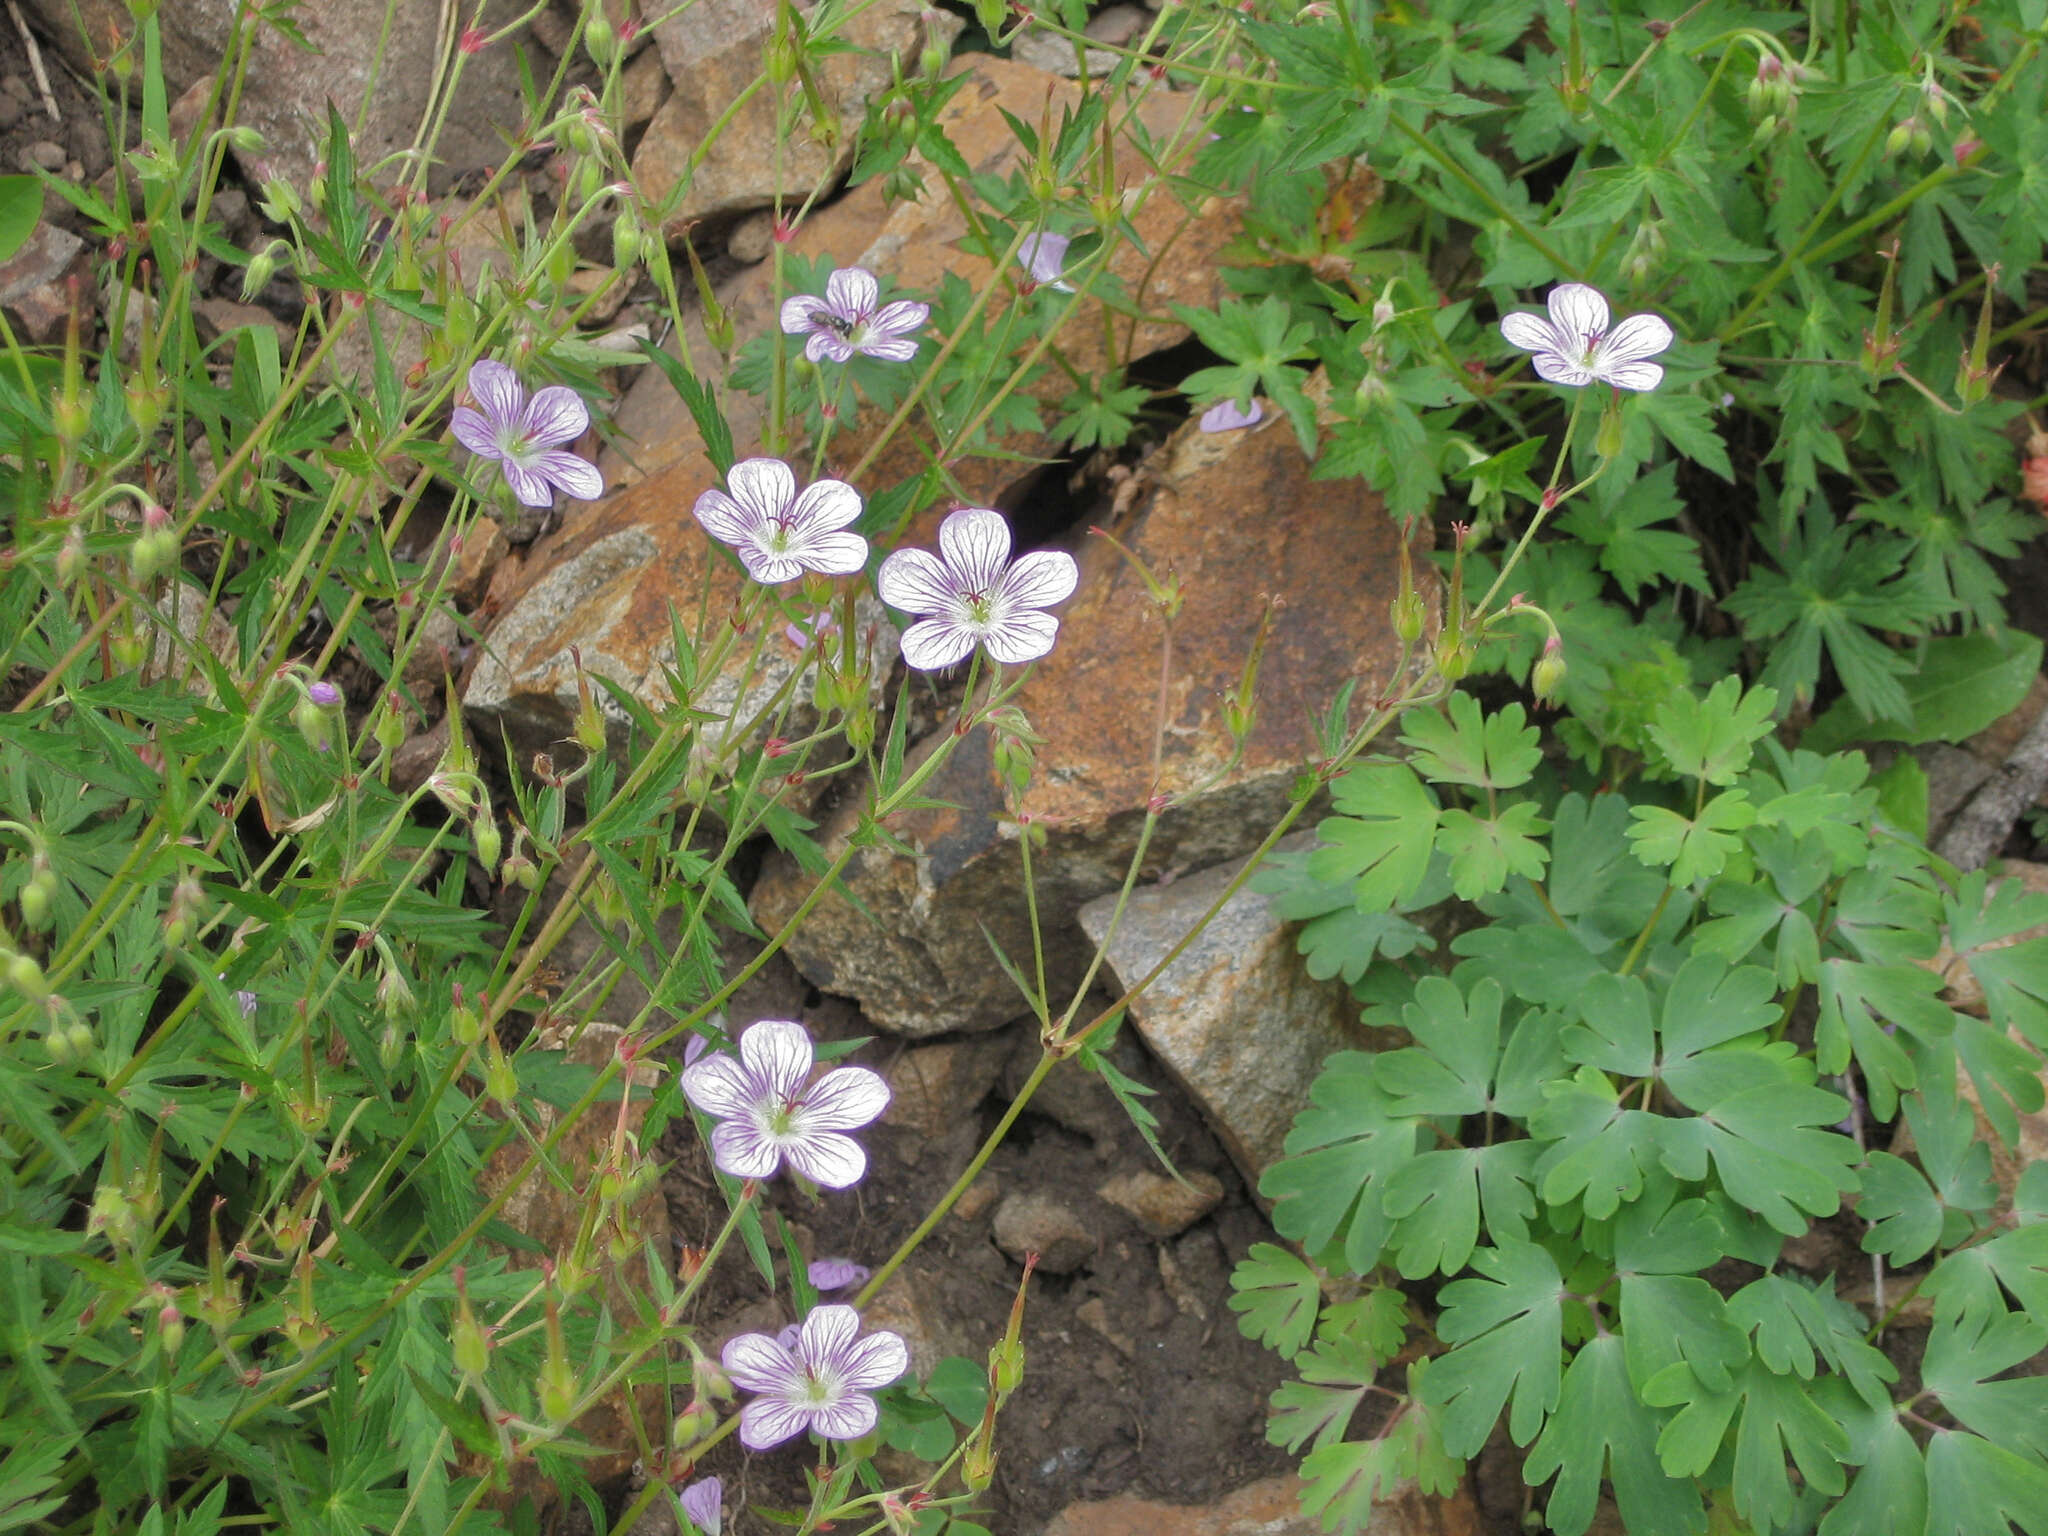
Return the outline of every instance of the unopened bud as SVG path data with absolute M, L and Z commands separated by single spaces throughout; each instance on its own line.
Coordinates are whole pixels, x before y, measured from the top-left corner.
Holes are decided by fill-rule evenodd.
M 584 43 L 593 61 L 601 68 L 608 68 L 617 53 L 618 45 L 617 33 L 600 9 L 593 13 L 585 26 Z
M 1530 681 L 1531 691 L 1540 702 L 1553 703 L 1559 698 L 1567 670 L 1560 637 L 1552 635 L 1546 641 L 1542 654 L 1532 667 Z
M 185 1333 L 185 1319 L 175 1302 L 166 1302 L 159 1311 L 157 1321 L 160 1340 L 165 1357 L 175 1358 L 181 1348 Z
M 472 828 L 474 844 L 479 862 L 487 870 L 497 867 L 502 849 L 502 835 L 493 818 L 486 809 L 476 817 Z
M 1611 394 L 1604 407 L 1594 442 L 1595 453 L 1602 459 L 1612 459 L 1622 452 L 1624 437 L 1620 394 L 1616 392 Z
M 1887 135 L 1882 148 L 1882 156 L 1887 159 L 1894 159 L 1913 145 L 1916 133 L 1920 131 L 1917 118 L 1910 116 L 1895 125 Z
M 519 1089 L 516 1071 L 507 1056 L 494 1044 L 485 1072 L 485 1090 L 488 1097 L 503 1109 L 510 1109 L 518 1099 Z
M 58 551 L 55 561 L 55 574 L 59 586 L 70 587 L 84 571 L 87 557 L 82 531 L 75 525 L 67 534 Z

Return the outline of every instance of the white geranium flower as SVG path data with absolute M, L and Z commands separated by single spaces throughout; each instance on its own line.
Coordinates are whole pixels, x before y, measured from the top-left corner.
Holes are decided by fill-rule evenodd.
M 1578 388 L 1598 382 L 1633 391 L 1654 390 L 1663 378 L 1663 366 L 1646 361 L 1669 348 L 1676 339 L 1671 326 L 1658 315 L 1634 315 L 1612 326 L 1609 304 L 1599 291 L 1585 284 L 1570 283 L 1554 286 L 1547 299 L 1549 318 L 1523 312 L 1510 313 L 1499 322 L 1502 333 L 1512 345 L 1532 353 L 1535 371 L 1549 382 Z

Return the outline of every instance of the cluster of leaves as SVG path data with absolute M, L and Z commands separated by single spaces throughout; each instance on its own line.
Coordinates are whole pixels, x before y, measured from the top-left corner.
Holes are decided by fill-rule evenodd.
M 1203 181 L 1243 190 L 1250 238 L 1228 280 L 1243 295 L 1196 324 L 1223 363 L 1187 381 L 1198 402 L 1254 388 L 1276 402 L 1318 456 L 1318 475 L 1363 477 L 1399 516 L 1442 516 L 1441 501 L 1462 491 L 1477 553 L 1512 501 L 1534 500 L 1537 444 L 1561 425 L 1559 392 L 1529 381 L 1493 323 L 1558 281 L 1590 282 L 1622 312 L 1658 309 L 1678 331 L 1663 387 L 1631 400 L 1620 449 L 1516 571 L 1515 586 L 1557 618 L 1574 673 L 1564 699 L 1588 755 L 1626 743 L 1632 678 L 1650 640 L 1711 679 L 1747 655 L 1786 711 L 1843 697 L 1861 722 L 1913 728 L 1913 680 L 1929 636 L 2001 624 L 2003 587 L 1989 561 L 2012 555 L 2036 523 L 2010 500 L 2018 478 L 2008 427 L 2020 406 L 1989 392 L 2001 345 L 2029 333 L 2027 280 L 2048 238 L 2048 206 L 2036 173 L 2047 72 L 2039 0 L 1989 0 L 1961 17 L 1936 0 L 1844 15 L 1835 27 L 1740 4 L 1614 6 L 1595 24 L 1564 2 L 1453 0 L 1426 9 L 1332 4 L 1324 17 L 1243 22 L 1258 84 L 1242 84 L 1194 169 Z M 1667 599 L 1679 590 L 1719 605 L 1722 638 L 1703 640 Z M 1535 646 L 1489 647 L 1480 666 L 1526 676 Z M 1600 465 L 1588 432 L 1573 444 L 1573 481 Z M 1329 383 L 1317 423 L 1300 391 L 1316 367 Z
M 2048 1507 L 2048 1378 L 2008 1374 L 2048 1344 L 2048 1166 L 1998 1187 L 1988 1138 L 2015 1144 L 2019 1116 L 2040 1111 L 2048 1025 L 2048 937 L 2015 938 L 2048 921 L 2048 899 L 1941 866 L 1885 809 L 1915 786 L 1871 784 L 1862 755 L 1789 750 L 1771 737 L 1772 691 L 1728 681 L 1668 700 L 1648 728 L 1659 766 L 1632 794 L 1545 791 L 1537 734 L 1515 704 L 1488 715 L 1467 697 L 1404 718 L 1408 760 L 1361 764 L 1337 783 L 1318 846 L 1260 877 L 1303 930 L 1313 969 L 1353 980 L 1370 1023 L 1403 1031 L 1411 1046 L 1332 1058 L 1261 1187 L 1298 1254 L 1267 1244 L 1234 1277 L 1243 1328 L 1294 1359 L 1301 1378 L 1276 1394 L 1270 1438 L 1306 1455 L 1307 1499 L 1332 1530 L 1363 1530 L 1376 1490 L 1403 1476 L 1441 1482 L 1504 1422 L 1556 1531 L 1585 1531 L 1604 1483 L 1632 1533 L 1702 1533 L 1716 1509 L 1758 1532 L 1993 1532 Z M 1987 1017 L 1955 1011 L 1931 962 L 1944 942 L 1982 989 Z M 1429 965 L 1440 940 L 1416 917 L 1452 892 L 1479 916 Z M 1787 1245 L 1827 1238 L 1871 1257 L 1819 1275 Z M 1425 1352 L 1397 1393 L 1378 1374 L 1419 1336 Z M 1886 1327 L 1916 1297 L 1933 1302 L 1928 1333 Z M 1352 1432 L 1373 1393 L 1392 1404 Z

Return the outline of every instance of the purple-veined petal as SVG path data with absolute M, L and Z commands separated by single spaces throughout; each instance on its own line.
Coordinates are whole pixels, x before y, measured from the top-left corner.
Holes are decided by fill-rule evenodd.
M 563 450 L 551 450 L 534 461 L 532 467 L 570 496 L 591 502 L 602 497 L 605 491 L 604 479 L 596 467 L 581 457 Z
M 1625 318 L 1604 338 L 1597 350 L 1596 366 L 1612 362 L 1627 362 L 1653 357 L 1667 350 L 1675 342 L 1675 335 L 1670 325 L 1658 315 L 1642 314 Z
M 869 336 L 877 334 L 892 336 L 914 333 L 924 326 L 929 316 L 929 306 L 918 301 L 898 300 L 883 306 L 868 321 Z
M 877 1421 L 878 1411 L 873 1399 L 861 1392 L 851 1392 L 836 1402 L 813 1409 L 811 1415 L 811 1428 L 826 1439 L 845 1441 L 858 1439 L 872 1431 Z
M 850 575 L 864 568 L 867 557 L 867 542 L 861 536 L 842 530 L 818 534 L 806 538 L 801 547 L 801 562 L 806 569 L 824 575 Z
M 869 335 L 858 344 L 857 350 L 870 357 L 883 361 L 905 362 L 913 360 L 917 356 L 918 345 L 915 339 L 910 338 Z
M 842 1352 L 839 1363 L 843 1379 L 848 1385 L 867 1390 L 877 1389 L 895 1382 L 909 1369 L 909 1357 L 906 1343 L 898 1334 L 884 1330 L 878 1330 L 857 1341 Z
M 685 1486 L 679 1496 L 679 1504 L 686 1517 L 706 1536 L 721 1536 L 723 1508 L 721 1480 L 714 1476 L 696 1480 Z
M 1037 610 L 1020 610 L 1002 614 L 991 622 L 981 641 L 993 659 L 1006 665 L 1021 665 L 1038 659 L 1049 653 L 1055 642 L 1059 621 L 1052 615 Z
M 867 317 L 875 308 L 879 299 L 879 285 L 873 274 L 858 266 L 835 270 L 827 280 L 825 297 L 829 305 L 844 319 L 852 321 Z
M 1060 279 L 1070 242 L 1069 237 L 1042 231 L 1026 237 L 1019 247 L 1018 258 L 1035 282 L 1042 284 L 1053 284 Z
M 481 359 L 471 367 L 468 377 L 468 387 L 483 414 L 496 429 L 514 428 L 521 422 L 526 402 L 526 393 L 516 373 L 509 366 L 491 359 Z
M 681 1076 L 681 1087 L 691 1103 L 705 1112 L 721 1119 L 744 1115 L 753 1108 L 756 1098 L 756 1089 L 748 1073 L 729 1055 L 713 1054 L 685 1068 Z
M 1558 352 L 1568 343 L 1546 318 L 1527 312 L 1514 312 L 1503 317 L 1499 323 L 1502 334 L 1513 345 L 1524 350 Z
M 506 481 L 519 501 L 526 505 L 536 507 L 551 507 L 555 498 L 552 485 L 542 474 L 519 464 L 509 458 L 500 459 L 501 470 Z
M 795 1129 L 779 1150 L 788 1164 L 804 1177 L 824 1188 L 845 1189 L 859 1182 L 866 1172 L 867 1162 L 865 1152 L 853 1138 L 836 1131 L 816 1131 L 805 1126 L 800 1112 Z
M 979 632 L 949 618 L 926 618 L 914 623 L 901 635 L 900 648 L 905 664 L 916 670 L 931 671 L 942 670 L 957 664 L 971 654 L 979 640 Z
M 829 1293 L 865 1283 L 871 1276 L 872 1271 L 867 1267 L 843 1258 L 829 1257 L 810 1262 L 807 1269 L 807 1278 L 812 1286 L 820 1292 Z
M 762 1098 L 780 1103 L 794 1100 L 810 1072 L 816 1055 L 811 1038 L 800 1024 L 787 1020 L 763 1019 L 748 1027 L 739 1038 L 739 1053 Z
M 741 1413 L 740 1440 L 749 1450 L 762 1451 L 771 1449 L 806 1432 L 810 1426 L 812 1416 L 809 1411 L 774 1397 L 757 1397 L 746 1404 Z
M 805 533 L 843 529 L 858 519 L 863 505 L 861 496 L 853 487 L 841 481 L 828 479 L 815 482 L 797 495 L 787 515 L 793 529 Z
M 765 586 L 777 585 L 799 578 L 806 569 L 805 563 L 787 552 L 775 553 L 765 548 L 758 533 L 738 546 L 738 554 L 751 579 Z
M 785 1350 L 794 1351 L 801 1334 L 800 1324 L 790 1323 L 779 1329 L 775 1336 L 776 1343 Z
M 1559 350 L 1581 353 L 1590 342 L 1609 328 L 1611 313 L 1607 301 L 1597 289 L 1584 284 L 1566 283 L 1553 288 L 1546 299 L 1552 323 L 1562 332 L 1566 345 Z
M 727 544 L 738 545 L 752 537 L 757 525 L 750 512 L 721 490 L 711 489 L 700 494 L 693 508 L 694 516 L 712 536 Z
M 840 1357 L 859 1336 L 860 1322 L 858 1311 L 849 1306 L 835 1303 L 817 1306 L 804 1320 L 798 1344 L 793 1352 L 800 1363 L 815 1372 L 829 1368 L 835 1375 L 839 1372 Z
M 958 589 L 951 574 L 937 557 L 925 550 L 912 548 L 894 551 L 885 558 L 877 574 L 876 589 L 883 601 L 902 612 L 922 615 L 951 613 Z
M 821 329 L 813 332 L 806 344 L 805 355 L 813 362 L 828 360 L 842 364 L 854 357 L 855 349 L 851 342 L 834 331 Z
M 830 314 L 832 308 L 825 300 L 813 295 L 804 294 L 790 297 L 784 301 L 779 314 L 780 327 L 785 333 L 794 335 L 807 334 L 813 331 L 816 318 L 820 313 Z
M 451 425 L 454 436 L 469 451 L 482 457 L 495 460 L 501 456 L 496 434 L 487 419 L 478 412 L 466 407 L 457 407 L 452 412 Z
M 1029 608 L 1044 608 L 1063 601 L 1072 595 L 1078 583 L 1078 566 L 1072 557 L 1060 551 L 1033 551 L 1020 556 L 1005 573 L 997 589 L 1003 604 Z
M 862 1067 L 840 1067 L 826 1073 L 806 1091 L 803 1097 L 806 1128 L 839 1131 L 856 1129 L 869 1124 L 881 1115 L 890 1102 L 891 1093 L 885 1081 L 875 1072 Z
M 1234 400 L 1226 399 L 1209 407 L 1198 420 L 1199 429 L 1206 433 L 1217 433 L 1242 429 L 1255 425 L 1264 418 L 1263 406 L 1254 398 L 1246 408 L 1240 408 Z
M 991 509 L 969 507 L 951 513 L 942 521 L 938 535 L 942 558 L 958 580 L 959 586 L 967 591 L 987 593 L 994 588 L 1008 560 L 1012 544 L 1010 528 L 1002 514 Z
M 1602 364 L 1597 370 L 1598 378 L 1616 387 L 1636 391 L 1650 391 L 1656 389 L 1662 380 L 1665 371 L 1661 365 L 1652 362 L 1636 360 Z
M 694 1064 L 704 1053 L 709 1043 L 706 1036 L 693 1033 L 688 1038 L 684 1048 L 683 1061 L 686 1069 Z
M 1594 373 L 1579 362 L 1556 352 L 1538 352 L 1532 355 L 1532 364 L 1538 375 L 1549 382 L 1575 387 L 1583 387 L 1596 381 Z
M 788 1348 L 766 1334 L 746 1333 L 735 1336 L 724 1345 L 720 1357 L 722 1366 L 735 1385 L 752 1392 L 792 1393 L 801 1390 L 804 1384 L 802 1371 Z
M 755 1123 L 750 1114 L 739 1118 L 720 1121 L 713 1129 L 710 1140 L 714 1161 L 719 1169 L 732 1178 L 761 1180 L 773 1177 L 781 1168 L 787 1148 L 781 1146 Z
M 795 477 L 787 464 L 776 458 L 758 457 L 743 460 L 733 465 L 727 476 L 728 487 L 732 497 L 744 511 L 750 525 L 756 528 L 769 519 L 784 516 L 796 496 Z
M 571 388 L 558 385 L 544 388 L 534 395 L 525 410 L 521 433 L 531 446 L 552 447 L 573 441 L 582 435 L 589 425 L 588 409 L 581 397 Z

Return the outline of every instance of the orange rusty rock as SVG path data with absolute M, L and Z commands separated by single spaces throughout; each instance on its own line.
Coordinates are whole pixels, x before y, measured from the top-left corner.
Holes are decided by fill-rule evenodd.
M 1054 989 L 1077 982 L 1084 960 L 1070 920 L 1084 903 L 1121 885 L 1148 802 L 1157 791 L 1179 797 L 1154 832 L 1145 873 L 1203 868 L 1248 851 L 1280 815 L 1313 750 L 1309 723 L 1353 677 L 1363 702 L 1392 686 L 1402 653 L 1386 619 L 1397 585 L 1399 533 L 1379 497 L 1354 480 L 1318 481 L 1284 423 L 1243 432 L 1205 436 L 1190 424 L 1160 452 L 1159 486 L 1144 509 L 1112 531 L 1157 574 L 1177 574 L 1187 596 L 1176 625 L 1162 713 L 1160 680 L 1164 627 L 1137 574 L 1103 540 L 1080 549 L 1081 587 L 1063 616 L 1059 642 L 1016 699 L 1046 743 L 1024 809 L 1047 827 L 1047 847 L 1032 860 Z M 909 858 L 873 846 L 858 853 L 844 877 L 853 900 L 827 896 L 788 944 L 789 957 L 819 987 L 857 998 L 876 1024 L 909 1035 L 995 1027 L 1026 1008 L 989 953 L 983 929 L 1013 958 L 1032 955 L 1015 821 L 994 772 L 986 730 L 975 730 L 928 783 L 926 793 L 947 805 L 892 817 L 888 829 L 916 850 Z M 1222 717 L 1222 691 L 1236 684 L 1270 603 L 1273 616 L 1258 684 L 1259 717 L 1236 760 Z M 752 894 L 756 919 L 779 930 L 811 886 L 793 866 L 771 862 Z M 840 846 L 857 827 L 859 795 L 823 829 L 827 846 Z M 1417 574 L 1435 594 L 1426 561 Z
M 704 650 L 717 642 L 751 589 L 734 563 L 719 555 L 690 510 L 709 480 L 687 460 L 602 501 L 535 550 L 526 586 L 495 624 L 466 685 L 463 703 L 472 728 L 492 740 L 502 729 L 512 742 L 516 763 L 571 736 L 580 701 L 574 647 L 587 671 L 610 678 L 656 711 L 673 701 L 665 671 L 675 663 L 671 607 L 681 614 L 683 632 Z M 701 682 L 691 707 L 751 716 L 807 660 L 781 633 L 787 619 L 774 617 L 733 643 L 724 666 Z M 878 686 L 895 656 L 895 638 L 878 601 L 864 592 L 856 605 L 858 632 L 873 654 Z M 594 683 L 591 691 L 608 718 L 615 750 L 625 739 L 625 720 Z M 793 617 L 808 612 L 798 585 L 779 588 Z M 809 686 L 799 681 L 794 690 L 799 722 L 808 708 Z

